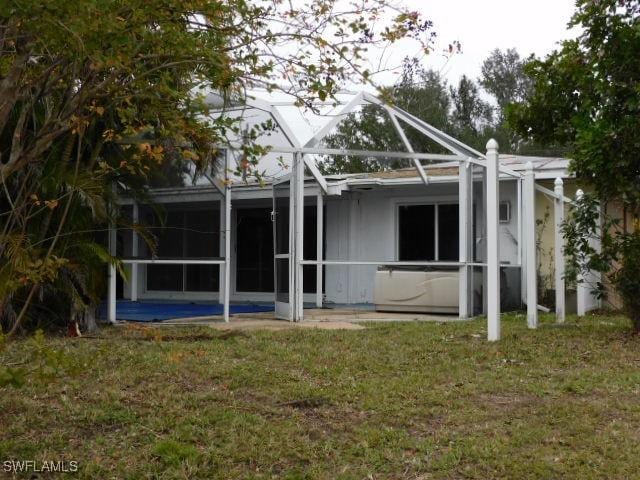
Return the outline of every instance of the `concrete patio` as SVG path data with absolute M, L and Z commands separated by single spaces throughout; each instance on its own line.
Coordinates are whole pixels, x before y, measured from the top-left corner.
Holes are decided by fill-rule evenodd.
M 207 326 L 219 330 L 281 330 L 299 328 L 314 328 L 330 330 L 361 330 L 366 327 L 361 323 L 370 322 L 456 322 L 461 321 L 457 316 L 449 315 L 437 315 L 406 313 L 383 312 L 355 309 L 306 309 L 304 322 L 292 322 L 275 319 L 273 312 L 246 313 L 244 314 L 230 315 L 230 321 L 225 323 L 222 316 L 203 316 L 168 320 L 160 322 L 145 323 L 149 326 L 177 326 L 198 325 Z

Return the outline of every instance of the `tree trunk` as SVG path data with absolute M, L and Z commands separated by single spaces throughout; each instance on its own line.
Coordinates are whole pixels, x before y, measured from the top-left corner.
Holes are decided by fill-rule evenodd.
M 92 333 L 97 332 L 98 328 L 96 320 L 96 309 L 90 305 L 84 311 L 80 316 L 80 328 L 82 332 L 87 333 Z

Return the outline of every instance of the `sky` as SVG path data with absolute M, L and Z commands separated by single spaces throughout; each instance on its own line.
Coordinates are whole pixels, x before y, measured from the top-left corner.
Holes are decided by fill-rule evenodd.
M 463 73 L 475 80 L 479 77 L 482 63 L 495 48 L 505 49 L 515 48 L 523 58 L 533 54 L 542 57 L 557 48 L 559 41 L 575 36 L 575 32 L 567 31 L 567 25 L 574 11 L 574 0 L 398 0 L 410 10 L 418 10 L 425 18 L 431 20 L 437 36 L 433 53 L 423 58 L 424 66 L 440 72 L 450 84 L 456 84 Z M 304 143 L 328 121 L 333 111 L 327 112 L 330 116 L 315 116 L 309 112 L 303 112 L 295 108 L 286 107 L 279 109 L 300 141 Z M 385 69 L 399 66 L 404 56 L 421 56 L 420 48 L 413 41 L 402 41 L 386 49 L 382 64 Z M 398 74 L 387 71 L 376 76 L 375 80 L 378 85 L 394 84 Z M 266 168 L 268 173 L 276 175 L 283 173 L 274 158 L 269 158 L 262 162 L 260 168 Z M 442 52 L 452 41 L 459 41 L 462 46 L 462 52 L 446 59 Z M 381 51 L 372 51 L 369 56 L 374 71 L 380 61 Z M 354 91 L 362 89 L 363 85 L 347 85 L 348 89 Z M 267 98 L 275 102 L 280 99 L 273 95 Z M 374 93 L 374 89 L 364 87 Z
M 401 4 L 412 10 L 416 10 L 434 23 L 433 29 L 437 34 L 435 51 L 424 59 L 424 65 L 441 72 L 450 83 L 456 83 L 463 73 L 475 80 L 479 75 L 482 62 L 494 48 L 506 49 L 515 48 L 524 58 L 532 52 L 541 57 L 555 49 L 559 41 L 573 35 L 567 30 L 567 24 L 574 11 L 575 0 L 401 0 Z M 405 54 L 418 53 L 416 47 L 404 44 L 390 48 L 386 56 L 397 63 Z M 462 53 L 446 59 L 441 52 L 452 42 L 458 40 L 462 45 Z M 395 77 L 385 73 L 378 78 L 379 83 L 391 83 Z M 390 59 L 386 66 L 390 67 L 394 64 Z

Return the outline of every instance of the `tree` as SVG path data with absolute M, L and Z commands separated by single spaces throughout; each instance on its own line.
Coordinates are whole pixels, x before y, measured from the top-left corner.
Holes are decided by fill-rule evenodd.
M 569 276 L 574 277 L 588 267 L 605 272 L 619 293 L 636 331 L 640 332 L 640 211 L 640 143 L 637 138 L 640 127 L 640 65 L 637 61 L 640 51 L 640 2 L 636 0 L 603 0 L 598 2 L 579 0 L 570 26 L 579 26 L 582 32 L 578 38 L 563 42 L 562 47 L 543 60 L 535 59 L 526 64 L 525 71 L 533 80 L 534 92 L 526 101 L 513 107 L 508 114 L 510 123 L 524 136 L 535 141 L 555 144 L 563 142 L 571 146 L 571 168 L 578 178 L 590 186 L 593 192 L 582 200 L 564 229 L 569 244 L 566 251 L 570 261 Z M 602 222 L 596 218 L 601 205 L 610 207 L 621 206 L 622 216 L 612 216 L 603 211 Z M 603 245 L 600 252 L 594 250 L 586 240 L 590 237 L 598 237 Z
M 515 49 L 508 49 L 504 51 L 496 48 L 484 61 L 481 67 L 481 75 L 478 81 L 482 88 L 495 99 L 496 104 L 492 135 L 499 143 L 504 152 L 522 153 L 528 151 L 534 150 L 538 147 L 525 144 L 522 139 L 506 122 L 506 111 L 512 103 L 523 102 L 532 91 L 532 81 L 524 72 L 523 68 L 525 63 Z
M 450 87 L 450 93 L 453 106 L 451 116 L 452 127 L 457 138 L 475 148 L 482 150 L 488 140 L 485 130 L 492 125 L 492 107 L 485 101 L 481 99 L 478 87 L 473 81 L 464 74 L 460 79 L 457 87 Z
M 103 231 L 108 220 L 124 228 L 139 228 L 108 207 L 115 199 L 114 187 L 144 197 L 149 178 L 181 176 L 188 162 L 196 174 L 216 165 L 216 146 L 224 143 L 228 133 L 239 129 L 238 120 L 224 114 L 213 116 L 201 93 L 218 92 L 226 103 L 242 103 L 245 90 L 255 85 L 284 90 L 296 96 L 300 105 L 313 106 L 313 99 L 330 100 L 348 78 L 370 79 L 370 72 L 365 69 L 364 54 L 368 47 L 409 37 L 428 47 L 431 26 L 416 13 L 391 7 L 386 0 L 364 0 L 344 6 L 337 0 L 309 0 L 301 2 L 226 0 L 168 0 L 161 2 L 108 0 L 73 2 L 64 0 L 11 0 L 0 13 L 0 185 L 0 322 L 13 335 L 25 322 L 54 317 L 66 319 L 92 305 L 101 297 L 104 264 L 117 262 L 96 239 L 96 231 Z M 250 141 L 245 147 L 245 155 L 253 164 L 263 151 Z
M 425 120 L 437 128 L 447 129 L 449 123 L 448 114 L 450 102 L 445 82 L 438 73 L 421 67 L 417 59 L 404 58 L 401 76 L 396 84 L 386 89 L 384 93 L 395 105 Z M 359 112 L 350 114 L 339 125 L 335 133 L 325 138 L 324 143 L 330 148 L 379 151 L 404 151 L 405 147 L 395 130 L 386 112 L 374 105 L 367 105 Z M 402 166 L 397 162 L 388 163 L 376 158 L 350 157 L 335 157 L 321 162 L 320 167 L 326 174 L 378 171 L 385 168 Z M 416 151 L 436 151 L 425 136 L 404 125 L 409 142 Z
M 492 106 L 481 97 L 481 92 L 477 84 L 467 76 L 463 76 L 456 86 L 449 86 L 439 73 L 422 67 L 417 59 L 405 58 L 401 77 L 396 84 L 386 89 L 385 93 L 394 104 L 458 139 L 479 150 L 483 150 L 489 138 L 497 138 L 506 151 L 515 151 L 509 147 L 515 142 L 509 141 L 509 131 L 501 117 L 494 116 Z M 366 105 L 360 112 L 351 114 L 337 126 L 336 132 L 325 139 L 325 144 L 332 148 L 389 151 L 403 151 L 404 147 L 386 113 L 377 106 Z M 401 167 L 401 162 L 386 162 L 377 158 L 348 157 L 334 158 L 323 161 L 321 166 L 325 173 L 354 173 Z M 414 150 L 447 153 L 424 136 L 405 125 L 405 131 Z M 502 69 L 495 72 L 486 71 L 496 82 L 505 84 L 505 90 L 510 83 L 502 80 Z M 517 98 L 517 94 L 504 91 L 505 98 Z
M 497 105 L 497 118 L 500 123 L 504 120 L 506 109 L 510 104 L 524 101 L 531 92 L 531 80 L 523 71 L 524 62 L 517 51 L 514 48 L 503 51 L 499 49 L 494 49 L 489 56 L 484 61 L 481 67 L 481 75 L 479 82 L 483 89 L 495 98 Z

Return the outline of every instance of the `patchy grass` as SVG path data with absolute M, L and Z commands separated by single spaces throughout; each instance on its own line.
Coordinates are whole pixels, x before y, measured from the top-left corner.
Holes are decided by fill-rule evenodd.
M 637 478 L 640 466 L 640 340 L 628 334 L 627 320 L 617 317 L 570 318 L 566 327 L 552 326 L 550 316 L 537 331 L 527 331 L 523 316 L 510 316 L 503 320 L 503 340 L 495 345 L 485 342 L 485 324 L 480 321 L 450 324 L 411 323 L 371 324 L 366 331 L 297 330 L 226 335 L 203 328 L 131 329 L 106 328 L 97 339 L 49 339 L 49 345 L 65 351 L 88 366 L 82 374 L 62 377 L 47 383 L 32 381 L 20 389 L 0 389 L 0 459 L 77 460 L 81 469 L 75 478 L 425 478 Z M 2 360 L 19 361 L 21 343 L 14 343 Z

